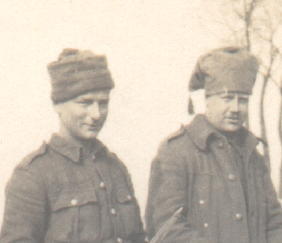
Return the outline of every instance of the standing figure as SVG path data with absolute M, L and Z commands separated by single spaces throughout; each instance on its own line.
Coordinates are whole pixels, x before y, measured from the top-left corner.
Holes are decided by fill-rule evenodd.
M 243 48 L 227 47 L 212 51 L 199 59 L 191 79 L 189 88 L 191 91 L 205 88 L 206 106 L 206 113 L 197 115 L 189 125 L 184 126 L 165 141 L 160 148 L 156 157 L 152 163 L 146 217 L 148 233 L 150 238 L 162 232 L 162 243 L 282 243 L 282 211 L 272 184 L 269 171 L 263 158 L 256 149 L 259 140 L 243 126 L 248 113 L 248 103 L 258 70 L 258 60 Z M 168 229 L 166 222 L 174 222 Z M 174 213 L 182 211 L 180 216 Z M 175 216 L 175 220 L 170 219 Z
M 75 49 L 65 49 L 60 55 L 58 60 L 49 64 L 48 69 L 52 82 L 52 100 L 60 121 L 60 129 L 58 133 L 53 134 L 49 142 L 45 143 L 37 150 L 26 157 L 15 169 L 6 189 L 6 200 L 4 216 L 0 239 L 0 243 L 114 243 L 144 243 L 144 234 L 138 206 L 134 193 L 130 177 L 124 164 L 97 139 L 97 135 L 102 128 L 107 117 L 110 92 L 114 85 L 107 64 L 105 56 L 94 54 L 90 51 L 82 51 Z

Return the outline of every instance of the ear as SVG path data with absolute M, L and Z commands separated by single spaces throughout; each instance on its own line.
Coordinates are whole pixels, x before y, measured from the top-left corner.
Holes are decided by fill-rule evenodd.
M 189 97 L 188 102 L 188 113 L 189 115 L 193 115 L 195 113 L 194 109 L 193 100 L 192 101 L 191 97 Z
M 62 111 L 62 105 L 60 104 L 53 104 L 53 108 L 56 113 L 60 116 Z
M 213 107 L 213 105 L 211 103 L 212 98 L 213 100 L 212 96 L 205 96 L 205 113 L 208 117 L 209 116 L 211 107 Z

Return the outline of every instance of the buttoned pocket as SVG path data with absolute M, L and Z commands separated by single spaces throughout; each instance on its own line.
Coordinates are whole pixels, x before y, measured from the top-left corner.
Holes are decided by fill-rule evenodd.
M 92 190 L 80 191 L 66 191 L 61 193 L 57 198 L 53 199 L 53 203 L 52 201 L 51 204 L 52 211 L 57 211 L 59 210 L 77 206 L 81 206 L 85 205 L 89 203 L 96 203 L 98 202 L 96 194 L 93 188 Z
M 135 199 L 128 189 L 125 188 L 123 189 L 118 190 L 116 195 L 118 204 L 117 203 L 118 211 L 117 217 L 119 222 L 119 227 L 122 227 L 121 230 L 126 236 L 136 233 L 140 230 L 139 212 L 139 208 L 138 207 Z
M 50 199 L 50 207 L 51 211 L 49 221 L 49 228 L 46 237 L 48 240 L 45 242 L 75 242 L 78 238 L 78 229 L 85 231 L 85 228 L 89 228 L 94 225 L 96 226 L 92 228 L 92 233 L 98 235 L 100 222 L 99 205 L 97 197 L 95 192 L 92 188 L 87 190 L 79 188 L 81 190 L 65 190 L 60 192 L 57 196 Z
M 119 203 L 127 203 L 132 202 L 133 199 L 131 193 L 128 191 L 130 190 L 122 189 L 118 191 L 117 192 L 117 199 Z
M 217 200 L 221 200 L 217 197 L 224 191 L 224 186 L 221 182 L 220 176 L 218 171 L 216 170 L 216 166 L 211 159 L 202 156 L 201 161 L 197 162 L 197 167 L 192 173 L 189 177 L 192 177 L 191 182 L 189 189 L 190 193 L 188 198 L 189 202 L 189 207 L 187 211 L 187 223 L 196 228 L 199 233 L 200 237 L 206 237 L 209 231 L 209 228 L 214 226 L 213 219 L 215 215 L 221 211 L 214 213 L 217 208 Z

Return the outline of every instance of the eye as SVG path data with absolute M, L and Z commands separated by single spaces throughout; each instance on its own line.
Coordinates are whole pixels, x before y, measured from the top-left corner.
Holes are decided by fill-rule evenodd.
M 221 97 L 224 101 L 230 101 L 234 99 L 234 96 L 230 95 L 225 95 Z
M 239 99 L 239 103 L 243 104 L 247 104 L 249 100 L 247 97 L 242 97 L 240 98 Z
M 88 105 L 92 103 L 92 100 L 86 99 L 80 99 L 76 100 L 76 103 L 84 105 Z
M 108 106 L 109 101 L 107 100 L 103 100 L 99 102 L 99 105 L 102 106 Z

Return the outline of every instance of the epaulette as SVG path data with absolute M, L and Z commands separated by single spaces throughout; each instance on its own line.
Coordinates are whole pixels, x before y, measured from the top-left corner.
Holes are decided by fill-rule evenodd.
M 30 165 L 35 159 L 36 158 L 46 153 L 47 147 L 46 143 L 45 142 L 39 147 L 40 148 L 36 150 L 25 157 L 24 158 L 20 163 L 18 166 L 18 168 L 24 168 Z
M 257 139 L 259 143 L 262 143 L 262 145 L 268 147 L 268 145 L 267 141 L 262 138 L 258 137 L 255 138 Z
M 185 130 L 184 125 L 181 125 L 180 129 L 175 132 L 172 134 L 167 138 L 167 142 L 169 142 L 175 139 L 184 135 L 185 134 Z
M 122 170 L 124 171 L 122 172 L 128 173 L 128 171 L 125 165 L 115 153 L 108 151 L 108 155 L 113 159 L 114 163 L 116 163 L 118 167 Z

